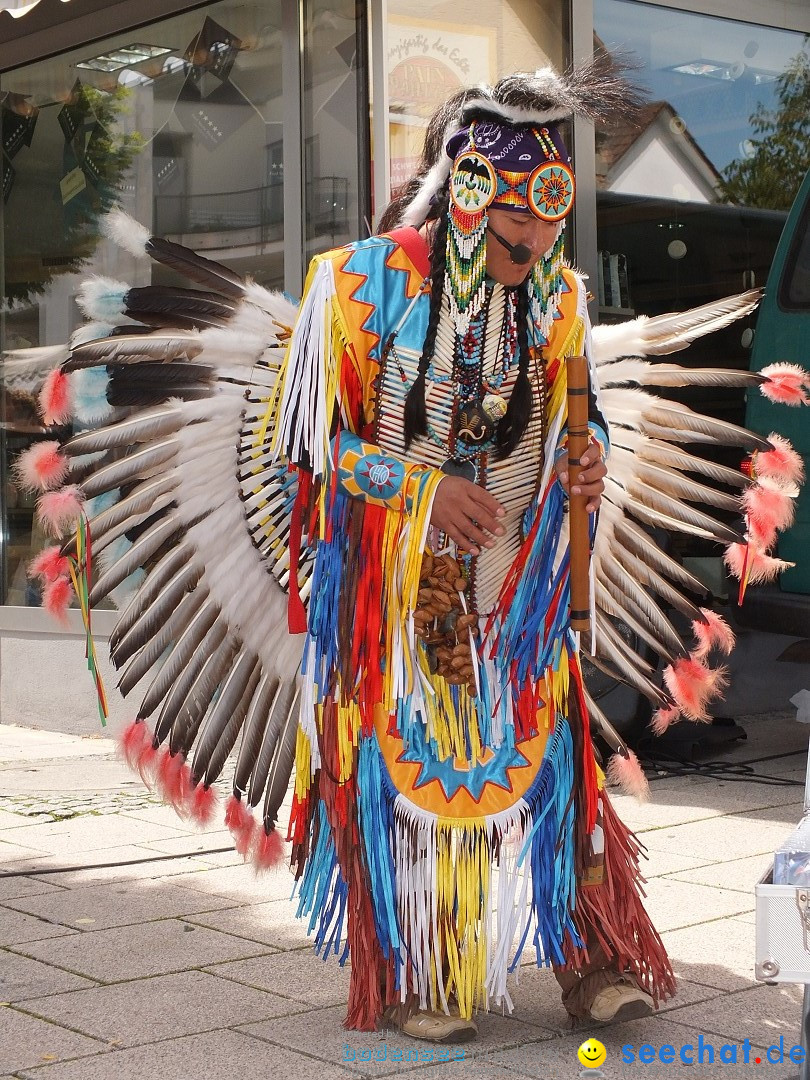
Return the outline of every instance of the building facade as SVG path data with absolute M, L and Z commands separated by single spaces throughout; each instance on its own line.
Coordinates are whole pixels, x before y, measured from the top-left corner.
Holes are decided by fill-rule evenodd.
M 566 65 L 601 46 L 630 53 L 648 101 L 638 124 L 598 134 L 584 122 L 569 132 L 579 186 L 569 256 L 590 276 L 595 320 L 612 320 L 688 307 L 764 282 L 789 205 L 810 163 L 806 119 L 810 112 L 810 6 L 806 0 L 465 0 L 414 5 L 402 0 L 228 0 L 210 4 L 149 0 L 13 0 L 0 6 L 0 103 L 2 131 L 0 226 L 0 350 L 59 345 L 83 321 L 74 297 L 82 277 L 91 272 L 137 284 L 173 282 L 169 270 L 141 265 L 99 236 L 98 219 L 113 197 L 154 232 L 194 247 L 271 287 L 299 295 L 308 258 L 319 251 L 370 233 L 391 189 L 411 173 L 429 113 L 453 90 L 514 71 Z M 14 481 L 13 461 L 32 441 L 55 437 L 36 414 L 37 364 L 5 363 L 0 382 L 0 718 L 48 719 L 50 713 L 85 715 L 94 691 L 75 676 L 85 648 L 77 611 L 68 627 L 55 631 L 26 572 L 26 563 L 41 545 L 30 496 Z M 752 327 L 739 325 L 694 348 L 695 361 L 746 367 Z M 718 394 L 711 405 L 715 414 L 741 419 L 742 398 Z M 112 611 L 97 611 L 94 630 L 102 639 L 112 626 Z M 87 400 L 84 423 L 93 423 L 92 387 L 82 387 Z

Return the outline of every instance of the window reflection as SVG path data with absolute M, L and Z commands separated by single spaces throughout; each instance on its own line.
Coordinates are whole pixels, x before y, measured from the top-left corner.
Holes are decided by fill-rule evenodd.
M 810 47 L 802 34 L 625 0 L 594 0 L 595 44 L 630 52 L 641 63 L 635 77 L 649 97 L 637 123 L 597 137 L 597 287 L 599 320 L 608 322 L 691 307 L 765 283 L 788 210 L 810 163 L 805 121 L 810 111 Z M 678 360 L 687 365 L 748 368 L 752 318 L 695 342 Z M 743 391 L 717 389 L 672 391 L 672 396 L 730 422 L 744 423 L 745 404 Z M 712 547 L 678 540 L 681 554 L 715 556 Z M 736 469 L 740 456 L 718 448 L 715 457 Z
M 553 0 L 463 0 L 456 4 L 430 8 L 427 17 L 405 0 L 389 0 L 387 47 L 391 188 L 396 191 L 415 171 L 422 149 L 425 127 L 434 110 L 457 90 L 480 83 L 489 83 L 516 71 L 531 71 L 549 64 L 560 70 L 568 63 L 568 39 L 563 5 Z
M 92 273 L 134 284 L 188 284 L 170 270 L 132 257 L 100 237 L 99 219 L 113 199 L 155 233 L 188 245 L 271 288 L 284 288 L 284 161 L 283 96 L 298 92 L 284 83 L 281 5 L 251 0 L 215 4 L 4 74 L 0 87 L 3 213 L 0 326 L 0 350 L 27 349 L 64 343 L 83 320 L 74 300 L 81 280 Z M 305 9 L 306 96 L 303 105 L 306 238 L 316 251 L 359 235 L 363 190 L 358 178 L 368 167 L 357 151 L 359 65 L 354 35 L 363 24 L 361 5 L 313 0 Z M 36 395 L 43 379 L 42 362 L 4 363 L 0 381 L 0 479 L 0 603 L 36 606 L 40 599 L 24 573 L 27 561 L 43 544 L 33 517 L 33 498 L 18 488 L 12 470 L 14 460 L 34 440 L 61 437 L 70 432 L 44 428 L 36 411 Z M 107 407 L 96 386 L 80 404 L 76 428 L 99 422 L 98 407 Z

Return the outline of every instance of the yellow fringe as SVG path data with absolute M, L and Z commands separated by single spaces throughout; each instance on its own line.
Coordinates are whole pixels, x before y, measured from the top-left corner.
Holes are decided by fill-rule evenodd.
M 437 822 L 436 852 L 437 917 L 439 934 L 431 964 L 437 977 L 443 977 L 446 995 L 455 994 L 461 1017 L 470 1018 L 476 1007 L 484 1004 L 487 966 L 486 914 L 490 889 L 490 855 L 488 835 L 485 823 L 475 824 L 468 822 L 459 830 L 451 820 Z
M 310 740 L 301 727 L 299 726 L 297 731 L 295 761 L 295 784 L 294 789 L 296 797 L 302 802 L 307 796 L 311 787 L 311 751 Z

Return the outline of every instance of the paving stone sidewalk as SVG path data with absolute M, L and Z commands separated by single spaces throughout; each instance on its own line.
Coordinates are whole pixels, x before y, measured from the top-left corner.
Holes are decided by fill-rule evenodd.
M 568 1030 L 553 975 L 536 969 L 527 953 L 513 992 L 513 1014 L 481 1016 L 479 1039 L 464 1047 L 433 1048 L 392 1032 L 362 1034 L 342 1029 L 349 971 L 315 957 L 291 899 L 292 878 L 284 870 L 258 878 L 234 853 L 222 825 L 198 833 L 150 795 L 115 757 L 109 741 L 0 726 L 0 1080 L 118 1080 L 316 1076 L 320 1080 L 420 1074 L 427 1080 L 476 1078 L 659 1077 L 679 1072 L 691 1078 L 730 1075 L 719 1048 L 734 1045 L 741 1069 L 746 1039 L 751 1066 L 759 1057 L 768 1080 L 798 1075 L 786 1052 L 798 1041 L 802 988 L 790 985 L 767 986 L 754 981 L 754 887 L 775 848 L 801 816 L 808 732 L 790 713 L 742 720 L 748 739 L 718 754 L 723 767 L 715 774 L 656 778 L 648 805 L 617 795 L 619 811 L 650 851 L 646 870 L 649 908 L 670 952 L 679 982 L 678 995 L 653 1018 L 595 1029 Z M 608 1058 L 600 1070 L 581 1070 L 575 1050 L 591 1034 L 605 1043 Z M 645 1044 L 674 1047 L 674 1064 L 622 1060 Z M 784 1062 L 768 1063 L 768 1048 L 781 1045 L 786 1049 Z M 687 1066 L 678 1055 L 691 1046 L 695 1064 Z

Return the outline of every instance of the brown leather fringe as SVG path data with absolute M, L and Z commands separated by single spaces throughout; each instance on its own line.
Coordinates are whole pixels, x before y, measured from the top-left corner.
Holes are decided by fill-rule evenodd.
M 673 971 L 664 944 L 651 922 L 642 902 L 644 880 L 639 869 L 639 859 L 642 849 L 638 840 L 620 820 L 603 789 L 601 796 L 605 851 L 604 878 L 601 884 L 578 886 L 574 922 L 583 940 L 595 939 L 613 962 L 617 971 L 631 973 L 657 1003 L 672 996 L 676 987 Z M 586 950 L 576 948 L 569 940 L 567 944 L 567 967 L 580 967 L 587 959 Z M 577 844 L 577 863 L 580 868 L 580 844 Z

